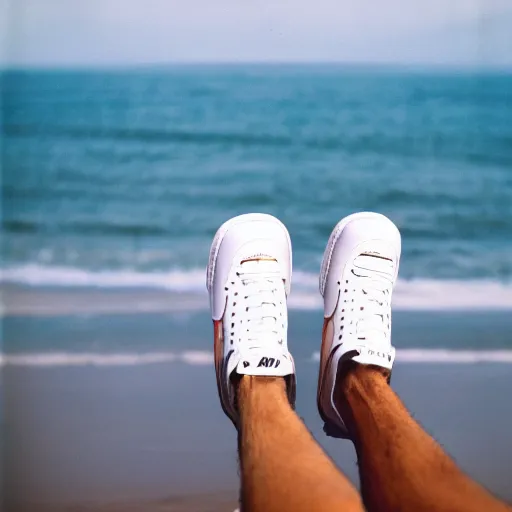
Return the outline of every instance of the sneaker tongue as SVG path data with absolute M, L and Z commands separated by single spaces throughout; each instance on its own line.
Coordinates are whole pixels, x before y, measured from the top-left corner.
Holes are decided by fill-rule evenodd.
M 355 266 L 361 269 L 378 272 L 386 275 L 391 277 L 394 273 L 394 268 L 393 261 L 385 255 L 364 253 L 355 258 L 354 262 Z

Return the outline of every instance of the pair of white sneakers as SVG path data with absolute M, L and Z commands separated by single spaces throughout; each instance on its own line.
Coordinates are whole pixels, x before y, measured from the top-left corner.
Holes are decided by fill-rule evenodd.
M 219 228 L 212 243 L 207 271 L 207 285 L 214 328 L 215 365 L 219 396 L 224 411 L 236 426 L 239 420 L 233 379 L 238 375 L 276 376 L 285 377 L 290 404 L 295 404 L 295 365 L 287 345 L 287 298 L 290 292 L 292 271 L 292 248 L 289 234 L 285 226 L 275 217 L 264 214 L 247 214 L 230 219 Z M 318 387 L 318 407 L 328 434 L 335 437 L 346 437 L 348 432 L 333 399 L 339 360 L 351 360 L 361 364 L 377 365 L 391 370 L 395 355 L 391 342 L 391 298 L 398 271 L 401 248 L 400 232 L 386 216 L 362 211 L 344 218 L 336 225 L 329 239 L 322 262 L 319 283 L 320 292 L 324 300 L 324 318 Z

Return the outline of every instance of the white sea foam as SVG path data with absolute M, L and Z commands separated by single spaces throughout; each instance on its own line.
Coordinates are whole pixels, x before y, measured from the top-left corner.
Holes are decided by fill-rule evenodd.
M 166 272 L 140 272 L 132 270 L 100 271 L 92 271 L 79 268 L 50 266 L 43 266 L 36 264 L 28 264 L 19 266 L 4 268 L 0 271 L 0 281 L 6 283 L 21 284 L 33 286 L 64 287 L 85 287 L 108 288 L 114 289 L 119 288 L 153 288 L 166 289 L 177 292 L 190 291 L 203 291 L 205 286 L 205 271 L 201 269 L 186 271 L 177 269 Z
M 142 272 L 126 270 L 112 271 L 91 271 L 83 269 L 63 267 L 49 267 L 32 264 L 6 268 L 0 271 L 0 282 L 10 284 L 19 284 L 37 287 L 116 289 L 137 290 L 135 289 L 163 290 L 178 294 L 185 293 L 197 296 L 197 306 L 206 307 L 205 273 L 203 269 L 182 270 L 176 269 L 165 272 Z M 439 310 L 512 309 L 512 282 L 505 283 L 488 280 L 447 280 L 415 279 L 409 281 L 399 280 L 394 296 L 394 308 L 401 310 Z M 293 309 L 320 309 L 322 304 L 317 285 L 318 279 L 316 274 L 299 271 L 294 271 L 292 293 L 289 299 L 289 306 Z
M 397 351 L 397 355 L 396 360 L 400 362 L 409 363 L 453 363 L 464 364 L 485 362 L 496 363 L 512 363 L 512 350 L 475 351 L 467 350 L 458 350 L 460 351 L 441 349 L 406 349 Z
M 180 353 L 168 352 L 140 353 L 67 353 L 63 352 L 47 353 L 0 354 L 0 366 L 43 367 L 51 368 L 58 367 L 115 367 L 138 366 L 157 364 L 185 364 L 193 366 L 213 365 L 213 354 L 209 351 L 185 351 Z M 512 364 L 512 350 L 489 350 L 485 351 L 465 350 L 433 349 L 402 349 L 397 351 L 396 360 L 400 363 L 438 363 L 461 364 L 490 363 Z M 319 361 L 319 353 L 315 351 L 309 361 Z
M 213 353 L 204 351 L 187 351 L 180 353 L 165 352 L 143 353 L 67 353 L 63 352 L 45 353 L 0 354 L 0 363 L 3 367 L 7 365 L 14 366 L 50 367 L 83 366 L 112 367 L 119 366 L 135 366 L 155 364 L 184 363 L 191 365 L 210 365 L 213 361 Z
M 469 350 L 433 349 L 399 349 L 396 353 L 396 361 L 402 363 L 440 363 L 463 364 L 470 364 L 487 362 L 488 363 L 499 363 L 512 364 L 512 350 L 489 350 L 485 351 Z M 312 361 L 319 361 L 320 357 L 319 352 L 315 352 L 312 357 Z

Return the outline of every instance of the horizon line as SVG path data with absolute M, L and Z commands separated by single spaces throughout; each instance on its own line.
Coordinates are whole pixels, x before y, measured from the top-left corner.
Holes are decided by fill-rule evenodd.
M 165 62 L 144 62 L 122 63 L 118 62 L 98 63 L 17 63 L 0 64 L 0 72 L 21 71 L 100 71 L 104 72 L 125 70 L 130 71 L 184 67 L 246 67 L 250 66 L 261 67 L 326 67 L 324 66 L 363 69 L 389 69 L 419 71 L 477 71 L 512 72 L 512 64 L 476 63 L 418 62 L 373 61 L 309 60 L 285 60 L 281 61 L 273 60 L 220 60 L 216 61 L 206 60 L 177 60 Z

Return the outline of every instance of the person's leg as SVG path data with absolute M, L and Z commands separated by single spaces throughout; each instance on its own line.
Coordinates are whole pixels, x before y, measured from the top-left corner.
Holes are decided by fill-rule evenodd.
M 243 376 L 238 387 L 238 406 L 240 414 L 239 442 L 242 488 L 242 512 L 264 512 L 305 511 L 347 512 L 363 510 L 359 494 L 348 480 L 335 466 L 312 437 L 301 420 L 292 409 L 287 398 L 284 379 L 263 377 Z
M 401 238 L 398 229 L 388 218 L 375 213 L 363 212 L 343 218 L 335 227 L 327 244 L 321 268 L 320 291 L 324 299 L 324 326 L 322 337 L 318 393 L 318 407 L 325 424 L 325 432 L 334 437 L 348 437 L 354 441 L 359 461 L 364 503 L 371 512 L 384 511 L 454 511 L 478 511 L 491 512 L 509 509 L 459 470 L 441 448 L 411 417 L 388 383 L 395 356 L 395 350 L 391 343 L 391 297 L 397 279 L 401 250 Z
M 500 502 L 462 472 L 454 462 L 411 416 L 401 401 L 388 384 L 389 370 L 350 362 L 340 365 L 334 397 L 336 405 L 342 416 L 351 438 L 354 442 L 358 457 L 364 503 L 369 511 L 427 511 L 432 512 L 451 511 L 477 512 L 511 511 L 508 506 Z
M 238 430 L 242 487 L 242 512 L 326 511 L 330 512 L 362 510 L 360 497 L 350 483 L 336 468 L 312 437 L 293 409 L 295 397 L 295 367 L 287 342 L 287 297 L 290 291 L 292 254 L 289 235 L 284 225 L 272 216 L 259 214 L 249 214 L 230 219 L 219 228 L 212 243 L 207 272 L 207 280 L 214 331 L 214 358 L 219 396 L 222 408 Z

